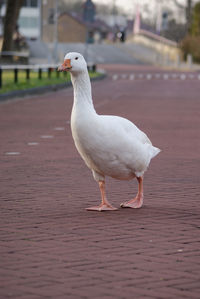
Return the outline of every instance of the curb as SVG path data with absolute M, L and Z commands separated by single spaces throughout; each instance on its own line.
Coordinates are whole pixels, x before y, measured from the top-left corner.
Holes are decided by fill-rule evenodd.
M 54 92 L 60 89 L 65 89 L 63 88 L 71 87 L 72 85 L 71 81 L 69 82 L 45 86 L 32 88 L 24 90 L 18 90 L 10 92 L 4 93 L 5 94 L 0 94 L 0 102 L 4 101 L 18 97 L 24 97 L 30 95 L 36 95 L 43 94 L 49 92 Z M 100 71 L 101 75 L 90 79 L 92 81 L 96 81 L 104 79 L 106 77 L 106 73 L 104 71 Z

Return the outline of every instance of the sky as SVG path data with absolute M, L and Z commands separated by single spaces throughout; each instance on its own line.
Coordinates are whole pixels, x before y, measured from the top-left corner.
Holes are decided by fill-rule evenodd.
M 149 12 L 154 13 L 156 9 L 156 2 L 160 1 L 158 0 L 93 0 L 93 2 L 98 3 L 108 4 L 113 5 L 115 2 L 115 5 L 123 7 L 123 10 L 128 13 L 128 14 L 130 17 L 134 16 L 136 9 L 137 4 L 139 4 L 140 8 L 140 11 L 142 11 L 142 9 L 145 5 L 147 7 L 148 5 Z M 181 1 L 186 1 L 184 0 L 178 0 Z
M 122 0 L 94 0 L 92 1 L 98 3 L 102 3 L 106 4 L 108 3 L 112 4 L 115 3 L 120 6 L 123 6 L 127 11 L 132 9 L 133 11 L 133 8 L 137 3 L 141 5 L 149 4 L 150 7 L 154 7 L 159 1 L 164 2 L 164 0 Z M 188 1 L 185 0 L 177 0 L 177 2 L 183 5 Z M 194 2 L 196 2 L 198 1 L 194 0 Z
M 93 2 L 97 3 L 101 3 L 106 4 L 110 3 L 110 5 L 113 5 L 113 3 L 116 3 L 116 5 L 121 6 L 128 12 L 131 14 L 132 13 L 134 13 L 134 8 L 138 3 L 141 7 L 145 5 L 147 6 L 148 4 L 149 9 L 153 11 L 155 10 L 159 2 L 163 3 L 166 6 L 172 6 L 176 7 L 173 5 L 173 1 L 167 0 L 93 0 Z M 184 5 L 187 3 L 187 0 L 177 0 L 178 3 Z M 194 3 L 198 2 L 200 0 L 193 0 Z
M 135 13 L 137 4 L 139 4 L 140 8 L 140 11 L 142 11 L 142 7 L 149 5 L 148 6 L 150 12 L 155 12 L 156 9 L 155 4 L 156 6 L 156 1 L 158 2 L 159 0 L 93 0 L 94 3 L 98 3 L 107 4 L 113 5 L 115 2 L 115 5 L 123 7 L 123 10 L 128 13 L 130 17 L 133 17 Z M 183 0 L 178 0 L 181 1 L 185 1 Z
M 162 7 L 162 11 L 168 8 L 175 13 L 174 17 L 182 23 L 185 19 L 184 14 L 185 16 L 184 10 L 182 10 L 178 9 L 173 0 L 93 0 L 94 3 L 98 3 L 107 4 L 113 5 L 115 2 L 115 5 L 123 7 L 124 10 L 128 13 L 130 17 L 134 16 L 134 14 L 136 10 L 136 5 L 139 4 L 140 8 L 140 12 L 141 12 L 144 19 L 154 20 L 155 19 L 157 14 L 158 14 L 158 9 L 159 3 L 160 3 Z M 187 0 L 177 0 L 178 3 L 184 5 L 187 3 Z M 200 0 L 193 0 L 193 3 L 195 3 L 199 1 Z M 179 15 L 182 14 L 182 16 Z
M 134 10 L 134 6 L 138 3 L 137 2 L 143 3 L 141 2 L 148 2 L 148 0 L 141 0 L 140 1 L 136 0 L 122 0 L 124 1 L 120 0 L 93 0 L 93 2 L 98 3 L 106 4 L 110 3 L 110 5 L 114 5 L 112 4 L 114 3 L 119 6 L 122 6 L 123 7 L 125 11 L 130 12 L 134 13 L 133 12 Z M 149 1 L 153 1 L 151 0 L 149 0 Z
M 110 3 L 111 5 L 115 2 L 117 5 L 122 6 L 126 9 L 124 10 L 133 10 L 134 2 L 136 3 L 138 1 L 134 0 L 122 0 L 124 1 L 118 0 L 93 0 L 93 2 L 99 3 L 106 4 Z M 142 1 L 144 0 L 140 0 Z M 123 5 L 122 3 L 123 1 Z

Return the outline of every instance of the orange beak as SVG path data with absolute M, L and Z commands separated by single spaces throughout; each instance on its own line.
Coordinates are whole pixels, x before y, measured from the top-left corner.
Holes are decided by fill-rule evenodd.
M 71 59 L 67 59 L 63 61 L 65 62 L 60 66 L 58 67 L 58 71 L 68 71 L 72 68 L 71 63 Z

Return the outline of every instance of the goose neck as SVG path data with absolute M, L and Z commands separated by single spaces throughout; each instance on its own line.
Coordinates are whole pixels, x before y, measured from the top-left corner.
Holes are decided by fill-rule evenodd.
M 75 76 L 72 74 L 71 73 L 71 78 L 74 89 L 74 100 L 75 104 L 82 102 L 93 105 L 92 99 L 91 86 L 90 80 L 88 72 L 83 72 Z

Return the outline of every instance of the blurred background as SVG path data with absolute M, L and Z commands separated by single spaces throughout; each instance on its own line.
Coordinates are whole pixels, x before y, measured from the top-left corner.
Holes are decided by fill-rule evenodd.
M 130 60 L 126 59 L 128 55 L 145 63 L 164 65 L 179 65 L 185 61 L 190 65 L 194 63 L 200 63 L 200 1 L 196 0 L 102 0 L 6 0 L 0 0 L 0 38 L 1 64 L 21 63 L 32 64 L 57 63 L 63 60 L 65 53 L 69 51 L 77 51 L 83 54 L 89 63 L 130 63 Z

